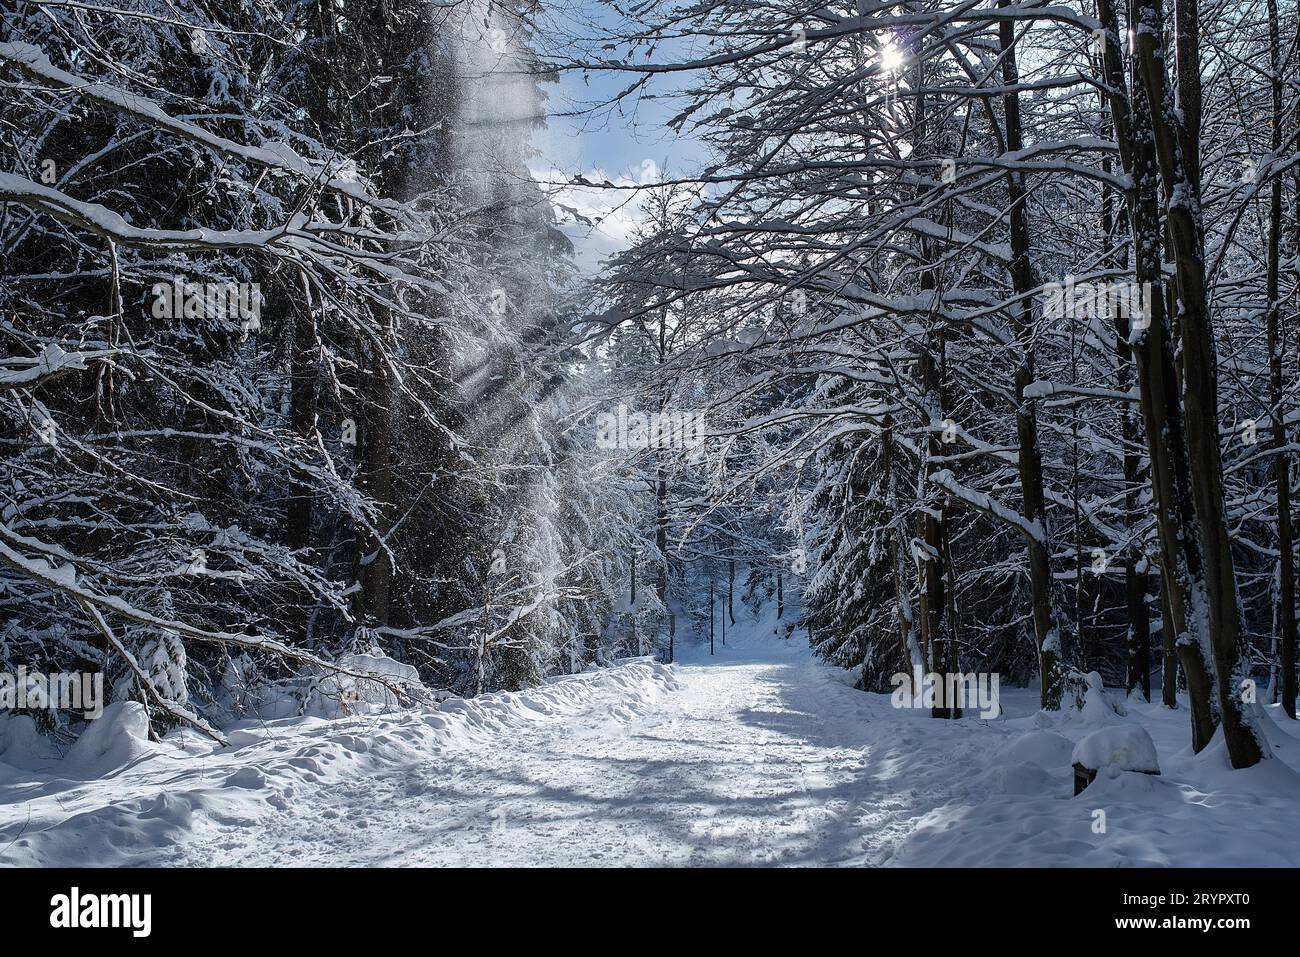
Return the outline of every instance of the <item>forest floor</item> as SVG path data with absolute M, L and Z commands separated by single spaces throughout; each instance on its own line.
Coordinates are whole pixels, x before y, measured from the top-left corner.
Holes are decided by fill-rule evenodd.
M 238 725 L 222 752 L 192 733 L 171 734 L 161 745 L 141 740 L 128 712 L 107 713 L 99 737 L 43 759 L 0 724 L 0 865 L 949 865 L 1300 864 L 1299 741 L 1291 729 L 1272 731 L 1282 759 L 1245 772 L 1227 772 L 1221 750 L 1190 756 L 1184 713 L 1132 702 L 1126 719 L 1146 725 L 1158 745 L 1162 777 L 1125 773 L 1071 797 L 1070 742 L 1090 730 L 1083 714 L 1039 715 L 1032 691 L 1003 688 L 1001 718 L 940 721 L 853 689 L 848 673 L 812 660 L 802 642 L 765 634 L 771 624 L 743 623 L 723 647 L 689 646 L 670 668 L 641 659 L 551 682 L 526 692 L 448 701 L 434 709 L 334 720 L 304 718 Z M 1106 811 L 1106 831 L 1096 832 L 1097 809 Z

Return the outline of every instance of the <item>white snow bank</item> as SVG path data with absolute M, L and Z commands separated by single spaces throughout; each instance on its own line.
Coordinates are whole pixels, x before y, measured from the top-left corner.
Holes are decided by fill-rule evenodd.
M 48 745 L 39 734 L 35 721 L 29 715 L 18 713 L 16 714 L 0 714 L 0 761 L 11 764 L 22 765 L 35 753 L 50 751 Z
M 497 693 L 383 714 L 331 719 L 308 716 L 277 720 L 247 719 L 228 730 L 232 746 L 223 749 L 190 729 L 177 729 L 159 742 L 146 742 L 139 704 L 116 704 L 107 709 L 62 760 L 52 759 L 33 771 L 0 765 L 0 866 L 97 866 L 196 863 L 295 863 L 307 842 L 320 859 L 342 828 L 352 834 L 385 806 L 385 795 L 417 796 L 429 792 L 429 801 L 420 803 L 419 820 L 446 809 L 434 793 L 453 784 L 467 758 L 502 751 L 539 728 L 574 728 L 604 740 L 623 732 L 629 719 L 651 714 L 678 684 L 674 668 L 635 658 L 603 670 L 564 677 L 518 693 Z M 0 742 L 31 737 L 25 725 L 0 724 Z M 353 662 L 373 670 L 376 661 Z M 87 782 L 90 770 L 104 777 Z
M 1030 763 L 1042 768 L 1059 770 L 1072 764 L 1071 753 L 1073 746 L 1070 740 L 1064 736 L 1053 732 L 1036 730 L 1028 732 L 1015 739 L 1003 754 L 1006 760 L 1013 763 Z
M 87 722 L 86 728 L 67 753 L 60 765 L 60 775 L 81 780 L 88 780 L 102 776 L 147 755 L 149 751 L 148 737 L 149 723 L 144 707 L 137 701 L 115 702 L 105 708 L 100 718 Z
M 1300 770 L 1300 724 L 1283 718 L 1278 707 L 1265 708 L 1260 719 L 1277 758 L 1242 771 L 1231 770 L 1220 732 L 1200 754 L 1191 753 L 1186 700 L 1176 710 L 1131 697 L 1122 716 L 1110 708 L 1111 693 L 1089 685 L 1082 706 L 1053 713 L 1028 710 L 997 725 L 959 727 L 963 722 L 933 722 L 891 774 L 913 791 L 927 793 L 926 803 L 888 860 L 903 866 L 1211 866 L 1300 866 Z M 1096 779 L 1078 796 L 1073 796 L 1071 764 L 1076 760 L 1099 769 Z M 1002 689 L 1003 706 L 1016 712 L 1033 700 L 1033 689 Z
M 997 755 L 990 768 L 979 778 L 988 794 L 1005 795 L 1033 795 L 1058 791 L 1061 772 L 1069 767 L 1069 758 L 1072 742 L 1062 735 L 1048 731 L 1033 730 L 1017 737 Z
M 1088 734 L 1075 745 L 1071 755 L 1071 762 L 1099 772 L 1128 771 L 1159 774 L 1160 770 L 1155 745 L 1149 733 L 1139 725 L 1130 724 L 1105 728 Z
M 335 672 L 324 674 L 314 682 L 304 711 L 307 715 L 325 718 L 338 718 L 359 714 L 373 714 L 401 707 L 404 703 L 394 689 L 400 690 L 415 700 L 429 700 L 429 692 L 421 683 L 418 671 L 414 666 L 399 662 L 377 651 L 369 654 L 354 654 L 342 656 L 336 663 L 341 669 L 375 675 L 379 679 L 362 679 Z
M 1007 795 L 1036 795 L 1052 791 L 1056 785 L 1053 777 L 1043 766 L 1030 762 L 1020 762 L 990 769 L 982 778 L 988 794 Z

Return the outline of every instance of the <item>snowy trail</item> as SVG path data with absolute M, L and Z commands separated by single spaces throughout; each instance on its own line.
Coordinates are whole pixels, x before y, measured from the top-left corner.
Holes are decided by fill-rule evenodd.
M 752 652 L 720 647 L 713 661 L 696 651 L 672 670 L 677 683 L 651 708 L 618 714 L 620 689 L 603 690 L 577 711 L 539 721 L 519 721 L 489 741 L 463 743 L 429 760 L 322 789 L 308 818 L 277 817 L 253 833 L 223 833 L 213 839 L 186 843 L 174 862 L 194 864 L 236 860 L 245 863 L 552 865 L 696 865 L 858 862 L 883 855 L 861 853 L 868 822 L 855 818 L 854 807 L 865 763 L 864 750 L 840 739 L 845 728 L 826 717 L 838 697 L 859 723 L 863 696 L 843 683 L 839 672 L 811 663 L 803 650 L 769 640 Z
M 864 814 L 868 757 L 863 709 L 872 700 L 847 686 L 843 672 L 813 663 L 796 642 L 751 639 L 751 646 L 688 651 L 687 661 L 666 669 L 642 661 L 613 670 L 633 673 L 622 682 L 586 675 L 563 679 L 532 694 L 491 696 L 487 704 L 460 703 L 466 714 L 416 714 L 244 731 L 249 744 L 231 753 L 143 755 L 106 780 L 78 783 L 53 777 L 14 783 L 0 809 L 0 863 L 187 864 L 514 864 L 518 865 L 846 863 L 883 862 L 890 854 L 890 808 L 906 806 L 894 794 Z
M 675 668 L 680 687 L 656 710 L 623 722 L 607 722 L 600 706 L 566 720 L 527 727 L 494 751 L 464 753 L 375 781 L 375 808 L 364 831 L 343 835 L 333 850 L 348 862 L 392 864 L 728 864 L 829 862 L 847 854 L 851 796 L 864 763 L 862 750 L 822 741 L 819 718 L 809 710 L 818 689 L 847 694 L 794 654 L 785 662 L 726 655 L 719 662 L 687 664 Z
M 1071 798 L 1068 738 L 1085 733 L 1064 716 L 1037 715 L 1032 692 L 1004 690 L 1002 720 L 937 721 L 851 688 L 846 672 L 812 661 L 803 643 L 750 634 L 710 656 L 693 647 L 671 668 L 640 659 L 604 670 L 562 678 L 526 692 L 444 702 L 440 709 L 330 721 L 309 719 L 246 725 L 232 734 L 236 748 L 218 752 L 192 735 L 173 735 L 161 746 L 116 735 L 42 768 L 24 770 L 8 765 L 14 746 L 0 725 L 0 865 L 684 865 L 1291 864 L 1297 774 L 1282 760 L 1249 772 L 1220 772 L 1221 755 L 1184 755 L 1185 715 L 1151 707 L 1140 716 L 1160 745 L 1163 778 L 1129 774 Z M 1093 809 L 1109 813 L 1108 833 L 1093 832 Z

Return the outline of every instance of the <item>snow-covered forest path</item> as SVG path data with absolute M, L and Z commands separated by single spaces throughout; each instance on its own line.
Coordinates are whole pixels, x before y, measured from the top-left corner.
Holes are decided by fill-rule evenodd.
M 597 697 L 584 710 L 555 721 L 525 722 L 491 750 L 470 750 L 372 781 L 374 801 L 364 828 L 332 827 L 313 844 L 328 860 L 352 863 L 583 865 L 826 863 L 886 856 L 890 832 L 858 813 L 867 759 L 850 720 L 864 696 L 836 680 L 840 673 L 810 662 L 802 650 L 750 637 L 745 648 L 719 646 L 713 660 L 693 649 L 674 670 L 677 687 L 643 712 L 616 714 L 620 702 Z M 286 861 L 303 846 L 295 842 L 285 847 Z
M 687 648 L 671 669 L 645 661 L 561 679 L 525 693 L 447 702 L 439 710 L 329 722 L 311 719 L 248 725 L 233 734 L 234 750 L 215 751 L 185 736 L 161 746 L 138 741 L 123 752 L 123 728 L 105 726 L 102 754 L 94 740 L 33 776 L 0 763 L 0 864 L 520 864 L 804 864 L 885 862 L 896 839 L 916 826 L 910 792 L 897 792 L 894 763 L 912 741 L 905 727 L 895 727 L 891 748 L 868 747 L 868 735 L 882 733 L 866 712 L 888 702 L 851 689 L 844 672 L 811 661 L 801 636 L 788 641 L 749 634 L 708 655 L 708 648 Z
M 867 782 L 887 768 L 867 765 L 865 696 L 849 687 L 842 672 L 811 661 L 800 639 L 789 641 L 747 635 L 709 655 L 706 647 L 688 649 L 674 669 L 655 669 L 656 682 L 669 685 L 633 704 L 620 686 L 601 687 L 579 706 L 535 720 L 515 719 L 479 747 L 473 740 L 423 761 L 322 789 L 310 803 L 259 833 L 230 834 L 187 846 L 180 858 L 189 864 L 234 859 L 268 864 L 678 865 L 858 863 L 888 859 L 892 838 L 911 829 L 908 802 L 887 787 Z
M 846 672 L 811 659 L 802 633 L 786 641 L 771 635 L 771 624 L 742 623 L 728 646 L 684 648 L 673 667 L 641 659 L 550 681 L 529 691 L 444 701 L 439 708 L 336 720 L 301 718 L 237 725 L 226 750 L 184 731 L 151 745 L 127 710 L 108 713 L 65 756 L 24 753 L 24 742 L 0 732 L 0 865 L 928 865 L 1296 864 L 1291 842 L 1298 747 L 1291 728 L 1276 733 L 1279 760 L 1244 772 L 1229 771 L 1219 748 L 1191 756 L 1183 712 L 1130 701 L 1128 721 L 1141 720 L 1158 742 L 1162 777 L 1128 773 L 1071 797 L 1070 742 L 1089 730 L 1087 715 L 1041 714 L 1032 689 L 1002 689 L 1003 718 L 935 722 L 926 711 L 893 709 L 889 697 L 855 691 Z M 1097 808 L 1108 814 L 1105 832 L 1094 830 Z

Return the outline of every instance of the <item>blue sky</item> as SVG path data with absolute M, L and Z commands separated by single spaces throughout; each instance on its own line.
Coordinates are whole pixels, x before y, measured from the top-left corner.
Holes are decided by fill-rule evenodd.
M 640 98 L 592 112 L 593 107 L 616 96 L 636 78 L 626 73 L 562 71 L 558 83 L 548 84 L 548 126 L 534 136 L 539 154 L 531 164 L 535 177 L 545 181 L 567 181 L 578 173 L 593 181 L 607 180 L 622 185 L 658 182 L 666 168 L 674 177 L 699 167 L 705 154 L 700 143 L 669 130 L 666 122 L 680 111 L 680 104 L 672 99 Z M 600 258 L 626 244 L 629 232 L 639 219 L 640 207 L 634 195 L 624 191 L 570 187 L 559 191 L 554 199 L 601 223 L 594 229 L 572 221 L 562 227 L 576 245 L 578 266 L 587 274 L 596 273 Z M 566 36 L 589 35 L 610 16 L 603 6 L 589 0 L 578 0 L 579 12 L 553 12 L 543 20 L 544 35 L 537 38 L 544 52 L 578 54 Z M 651 86 L 650 93 L 667 94 L 672 91 L 671 81 Z

